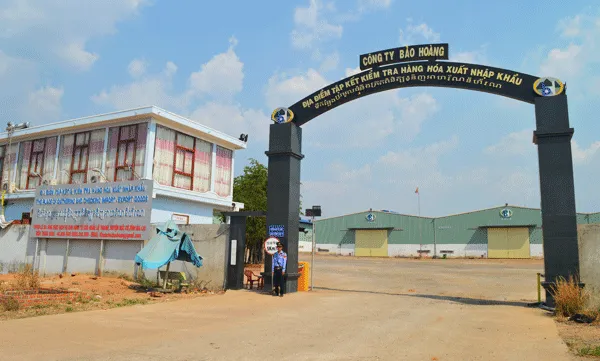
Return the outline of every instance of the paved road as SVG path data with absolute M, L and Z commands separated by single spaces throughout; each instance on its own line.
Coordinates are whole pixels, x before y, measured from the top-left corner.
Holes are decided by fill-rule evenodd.
M 421 261 L 390 259 L 372 260 L 325 257 L 317 257 L 316 285 L 320 288 L 311 293 L 297 293 L 280 299 L 247 291 L 230 291 L 221 296 L 108 310 L 66 314 L 0 322 L 0 360 L 69 360 L 170 360 L 260 360 L 277 358 L 281 360 L 524 360 L 572 360 L 565 345 L 560 339 L 553 321 L 542 310 L 525 308 L 523 300 L 533 301 L 535 297 L 535 273 L 542 269 L 542 262 L 499 264 L 478 261 Z

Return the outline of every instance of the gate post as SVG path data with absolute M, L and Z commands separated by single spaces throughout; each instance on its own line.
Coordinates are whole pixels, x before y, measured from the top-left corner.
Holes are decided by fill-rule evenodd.
M 246 215 L 240 215 L 233 212 L 223 214 L 230 217 L 230 223 L 229 236 L 226 255 L 227 272 L 226 279 L 227 280 L 226 289 L 238 290 L 243 288 L 244 276 L 244 256 L 246 245 L 246 224 L 247 220 Z M 235 240 L 235 249 L 232 249 L 232 247 Z
M 298 269 L 298 249 L 300 206 L 300 177 L 301 161 L 304 157 L 301 153 L 301 145 L 302 129 L 294 123 L 270 124 L 269 151 L 265 152 L 268 157 L 267 216 L 266 225 L 268 230 L 270 225 L 284 225 L 284 236 L 279 238 L 288 256 L 286 273 L 285 292 L 290 293 L 297 292 L 297 284 L 299 276 Z M 271 271 L 272 259 L 270 255 L 265 255 L 263 272 L 265 288 L 268 292 L 272 290 L 272 276 Z
M 545 278 L 544 286 L 546 293 L 546 304 L 553 308 L 555 304 L 554 299 L 551 293 L 550 287 L 556 284 L 556 279 L 561 276 L 568 280 L 569 275 L 579 277 L 579 258 L 577 229 L 571 140 L 574 130 L 569 125 L 567 97 L 564 93 L 555 96 L 539 97 L 535 99 L 536 130 L 534 134 L 534 142 L 538 147 L 543 243 Z

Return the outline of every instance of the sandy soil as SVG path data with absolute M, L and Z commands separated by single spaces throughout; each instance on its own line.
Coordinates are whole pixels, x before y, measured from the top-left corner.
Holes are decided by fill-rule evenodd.
M 96 311 L 63 314 L 0 322 L 0 348 L 4 360 L 263 360 L 483 360 L 575 360 L 560 337 L 555 322 L 545 311 L 524 307 L 536 299 L 536 273 L 543 269 L 541 261 L 430 260 L 370 259 L 317 256 L 315 268 L 315 291 L 285 295 L 282 299 L 247 290 L 229 291 L 223 295 Z M 303 255 L 300 260 L 311 259 Z
M 26 308 L 13 312 L 3 312 L 0 308 L 0 320 L 20 318 L 69 312 L 84 311 L 96 309 L 107 309 L 138 304 L 154 303 L 185 299 L 214 294 L 209 292 L 173 293 L 165 294 L 148 292 L 137 283 L 121 278 L 116 274 L 108 274 L 102 277 L 84 274 L 67 274 L 62 277 L 58 276 L 40 277 L 40 284 L 42 288 L 66 290 L 80 292 L 89 297 L 75 302 L 47 304 Z M 7 287 L 15 281 L 15 274 L 2 274 L 0 278 L 0 285 Z

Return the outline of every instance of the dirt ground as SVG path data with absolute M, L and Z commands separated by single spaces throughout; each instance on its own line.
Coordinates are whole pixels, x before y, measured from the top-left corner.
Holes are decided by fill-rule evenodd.
M 3 360 L 257 360 L 269 359 L 290 360 L 513 360 L 576 360 L 560 337 L 556 322 L 543 310 L 525 307 L 527 303 L 536 301 L 536 273 L 543 270 L 543 261 L 533 260 L 515 261 L 463 260 L 360 259 L 348 257 L 317 256 L 315 264 L 315 291 L 290 294 L 280 298 L 246 290 L 228 291 L 222 296 L 192 298 L 146 305 L 0 321 L 0 348 Z M 301 260 L 309 262 L 310 256 L 301 255 Z M 94 282 L 80 282 L 79 287 Z
M 38 305 L 11 312 L 3 312 L 0 308 L 0 320 L 4 320 L 69 312 L 86 311 L 96 309 L 107 309 L 138 304 L 154 303 L 212 295 L 208 292 L 176 293 L 163 294 L 157 293 L 150 293 L 128 277 L 117 274 L 106 274 L 102 277 L 85 274 L 66 274 L 62 277 L 57 275 L 46 277 L 40 277 L 40 284 L 42 288 L 65 290 L 79 292 L 88 297 L 72 302 L 66 302 Z M 5 286 L 15 282 L 15 274 L 1 274 L 0 279 L 0 285 L 4 284 Z

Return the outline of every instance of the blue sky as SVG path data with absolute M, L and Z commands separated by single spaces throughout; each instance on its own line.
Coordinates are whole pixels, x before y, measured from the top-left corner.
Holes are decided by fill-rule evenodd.
M 148 0 L 96 1 L 0 0 L 0 97 L 2 118 L 39 124 L 153 104 L 236 136 L 249 132 L 248 149 L 236 154 L 236 176 L 252 156 L 265 164 L 270 112 L 276 107 L 289 105 L 323 86 L 356 72 L 359 54 L 409 44 L 449 42 L 451 59 L 500 67 L 534 75 L 557 77 L 568 83 L 570 121 L 575 130 L 573 141 L 577 209 L 581 212 L 600 211 L 600 127 L 597 123 L 600 93 L 594 82 L 600 80 L 600 5 L 595 1 L 518 1 L 488 2 L 463 0 L 459 2 L 382 0 L 224 1 L 215 2 Z M 488 94 L 452 89 L 411 88 L 377 94 L 343 105 L 303 125 L 305 158 L 302 163 L 303 205 L 321 204 L 325 217 L 369 209 L 389 209 L 408 214 L 417 214 L 416 186 L 421 190 L 421 215 L 435 216 L 509 204 L 539 208 L 539 184 L 536 147 L 530 142 L 535 125 L 533 106 Z

